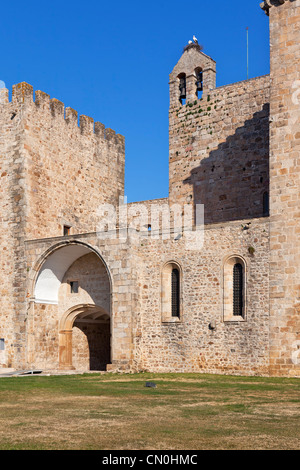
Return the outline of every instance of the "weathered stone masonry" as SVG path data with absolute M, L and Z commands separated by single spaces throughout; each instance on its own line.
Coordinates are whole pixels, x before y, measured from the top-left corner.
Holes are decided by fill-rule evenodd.
M 263 193 L 269 190 L 269 114 L 270 80 L 267 76 L 212 90 L 200 100 L 195 100 L 182 107 L 179 103 L 170 108 L 170 202 L 185 202 L 190 195 L 195 204 L 205 204 L 205 219 L 207 223 L 243 219 L 249 217 L 263 217 Z
M 299 302 L 300 297 L 299 132 L 300 107 L 299 42 L 300 0 L 266 0 L 260 5 L 270 18 L 271 54 L 271 74 L 216 89 L 216 63 L 195 43 L 189 44 L 170 75 L 170 109 L 169 198 L 129 204 L 127 223 L 119 222 L 115 235 L 110 226 L 99 232 L 99 208 L 101 204 L 111 204 L 117 217 L 119 199 L 124 197 L 124 137 L 85 116 L 78 117 L 77 112 L 39 90 L 33 95 L 32 87 L 25 83 L 14 86 L 11 101 L 5 88 L 0 90 L 0 174 L 1 178 L 0 255 L 1 277 L 0 315 L 0 339 L 4 339 L 5 348 L 0 350 L 0 366 L 19 368 L 97 370 L 204 372 L 231 374 L 299 376 L 300 319 Z M 163 226 L 138 217 L 140 211 L 159 213 L 167 208 L 181 207 L 183 215 L 198 204 L 204 204 L 205 218 L 203 248 L 191 249 L 184 234 L 178 236 L 176 220 L 171 212 L 171 236 L 166 238 Z
M 292 355 L 296 353 L 300 346 L 300 206 L 300 101 L 299 97 L 300 79 L 300 1 L 264 2 L 270 18 L 271 66 L 271 79 L 272 83 L 271 94 L 270 123 L 270 208 L 271 212 L 270 229 L 270 373 L 293 374 L 299 373 L 299 365 L 292 360 Z

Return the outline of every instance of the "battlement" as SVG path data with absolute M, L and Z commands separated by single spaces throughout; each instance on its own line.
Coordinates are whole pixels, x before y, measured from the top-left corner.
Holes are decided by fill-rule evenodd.
M 40 90 L 34 91 L 30 84 L 23 82 L 13 86 L 10 101 L 8 89 L 0 88 L 0 161 L 7 184 L 12 186 L 7 189 L 8 194 L 13 194 L 12 199 L 13 209 L 15 204 L 22 213 L 30 214 L 24 223 L 27 239 L 61 235 L 65 226 L 70 228 L 71 234 L 96 230 L 98 205 L 105 203 L 116 204 L 124 193 L 125 145 L 125 138 L 100 122 L 96 122 L 89 116 L 79 115 L 77 111 L 64 105 L 61 101 Z M 19 166 L 17 179 L 13 171 L 15 158 Z
M 105 127 L 105 125 L 100 122 L 95 122 L 93 118 L 83 115 L 79 116 L 77 111 L 69 107 L 65 107 L 64 103 L 55 98 L 51 98 L 48 94 L 42 91 L 38 90 L 34 93 L 33 87 L 30 84 L 23 82 L 13 86 L 12 91 L 12 98 L 10 103 L 9 98 L 9 90 L 5 88 L 0 89 L 0 105 L 8 104 L 14 108 L 19 108 L 23 109 L 27 107 L 31 107 L 35 106 L 37 110 L 50 114 L 54 118 L 61 121 L 63 119 L 68 126 L 78 128 L 83 135 L 93 135 L 114 144 L 118 145 L 125 146 L 125 136 L 118 134 L 113 130 Z

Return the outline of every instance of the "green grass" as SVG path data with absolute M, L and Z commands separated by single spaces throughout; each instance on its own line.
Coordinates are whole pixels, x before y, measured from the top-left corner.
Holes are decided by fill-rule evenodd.
M 92 374 L 44 377 L 20 377 L 0 379 L 0 450 L 55 450 L 92 449 L 107 450 L 190 450 L 213 449 L 300 449 L 299 419 L 300 415 L 300 379 L 222 376 L 195 374 L 148 374 Z M 158 388 L 148 388 L 144 385 L 147 380 L 156 382 Z

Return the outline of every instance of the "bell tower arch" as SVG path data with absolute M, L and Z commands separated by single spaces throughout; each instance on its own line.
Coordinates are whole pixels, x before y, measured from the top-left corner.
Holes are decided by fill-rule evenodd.
M 202 46 L 195 42 L 190 42 L 184 49 L 183 54 L 170 75 L 169 85 L 170 87 L 170 107 L 176 107 L 180 102 L 183 106 L 185 102 L 190 102 L 194 101 L 200 97 L 200 93 L 207 95 L 211 89 L 216 88 L 216 62 L 202 51 Z

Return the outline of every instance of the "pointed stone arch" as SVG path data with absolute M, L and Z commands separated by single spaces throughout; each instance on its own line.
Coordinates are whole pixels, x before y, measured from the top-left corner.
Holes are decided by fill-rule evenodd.
M 87 321 L 88 318 L 92 318 L 92 321 L 96 323 L 110 324 L 110 317 L 109 313 L 99 306 L 92 304 L 81 304 L 72 307 L 66 311 L 60 319 L 59 328 L 59 368 L 63 370 L 70 370 L 74 369 L 73 362 L 73 328 L 77 320 L 80 319 Z
M 30 272 L 29 296 L 30 306 L 28 312 L 28 328 L 30 344 L 27 351 L 28 357 L 28 362 L 34 363 L 38 358 L 43 367 L 52 360 L 47 355 L 48 350 L 52 350 L 52 356 L 57 358 L 59 368 L 65 370 L 76 368 L 82 370 L 105 370 L 107 364 L 111 363 L 113 344 L 112 310 L 113 300 L 112 277 L 109 269 L 101 253 L 94 247 L 86 243 L 75 240 L 67 240 L 53 245 L 41 255 Z M 41 337 L 36 338 L 36 318 L 43 321 L 48 312 L 57 322 L 57 329 L 52 328 L 52 339 L 55 343 L 50 344 L 49 336 L 45 335 L 41 343 Z M 79 292 L 72 292 L 70 280 L 75 271 L 79 285 Z M 57 368 L 57 364 L 52 359 L 53 368 Z M 76 366 L 84 363 L 84 368 Z M 96 368 L 96 364 L 100 364 L 100 368 Z M 76 348 L 71 347 L 75 343 Z
M 75 240 L 60 242 L 54 245 L 47 250 L 43 254 L 36 262 L 29 276 L 30 282 L 30 291 L 28 296 L 36 303 L 58 303 L 58 291 L 64 275 L 67 270 L 72 264 L 77 259 L 86 254 L 93 253 L 97 256 L 103 264 L 106 270 L 110 284 L 111 293 L 113 289 L 112 282 L 112 277 L 108 266 L 100 252 L 92 246 L 83 242 Z M 46 289 L 47 291 L 47 298 L 43 298 Z

